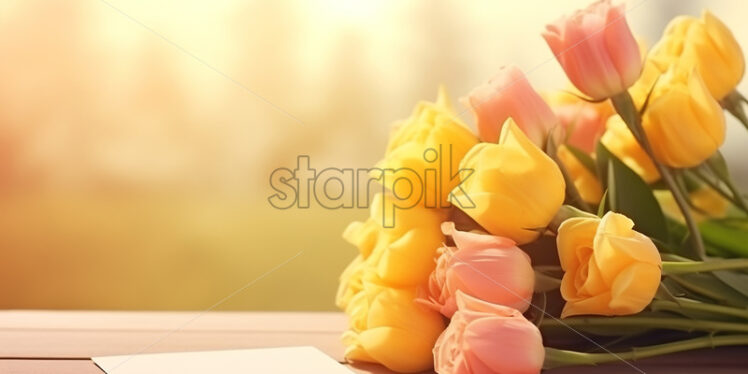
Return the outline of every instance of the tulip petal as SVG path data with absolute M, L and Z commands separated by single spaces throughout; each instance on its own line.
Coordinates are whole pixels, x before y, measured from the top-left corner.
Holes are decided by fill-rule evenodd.
M 621 214 L 608 212 L 601 220 L 594 242 L 594 259 L 607 284 L 611 285 L 616 277 L 625 267 L 634 262 L 641 262 L 658 265 L 662 262 L 658 250 L 650 238 L 632 230 L 634 222 Z
M 527 256 L 517 246 L 506 249 L 484 249 L 480 250 L 464 249 L 457 252 L 447 273 L 447 287 L 453 293 L 458 290 L 477 297 L 488 302 L 508 306 L 523 312 L 527 310 L 532 296 L 534 281 L 534 272 Z
M 622 271 L 616 278 L 611 288 L 611 295 L 610 308 L 619 314 L 634 314 L 640 312 L 650 303 L 654 296 L 660 283 L 661 273 L 660 267 L 647 263 L 634 263 Z
M 516 243 L 511 239 L 499 236 L 462 231 L 456 230 L 454 222 L 445 222 L 440 226 L 444 235 L 448 235 L 452 237 L 455 243 L 458 248 L 469 248 L 473 250 L 495 248 L 510 248 L 515 247 Z
M 595 218 L 588 218 L 577 217 L 567 219 L 559 226 L 557 238 L 556 237 L 559 258 L 562 269 L 567 271 L 574 265 L 578 266 L 577 257 L 577 249 L 581 247 L 591 247 L 600 221 Z
M 488 317 L 470 322 L 465 329 L 464 334 L 465 356 L 473 368 L 473 373 L 498 373 L 535 374 L 540 371 L 545 357 L 545 353 L 540 332 L 534 325 L 522 317 L 507 319 L 499 319 Z M 475 366 L 481 366 L 485 371 L 476 370 Z
M 568 300 L 563 309 L 561 314 L 561 318 L 565 318 L 577 315 L 603 315 L 607 316 L 614 315 L 613 311 L 609 307 L 611 296 L 611 292 L 606 292 L 601 294 L 586 298 L 574 300 Z

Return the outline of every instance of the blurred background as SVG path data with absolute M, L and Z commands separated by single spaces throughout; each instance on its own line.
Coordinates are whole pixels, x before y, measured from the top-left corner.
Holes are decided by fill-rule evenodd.
M 370 167 L 381 157 L 391 122 L 408 115 L 416 101 L 435 98 L 438 85 L 444 83 L 454 100 L 492 76 L 501 65 L 516 63 L 539 90 L 563 89 L 569 84 L 540 35 L 545 24 L 591 0 L 455 1 L 201 1 L 1 0 L 0 5 L 0 308 L 151 309 L 205 309 L 303 250 L 299 256 L 217 307 L 226 310 L 331 310 L 339 272 L 357 253 L 339 237 L 348 222 L 368 216 L 366 210 L 274 209 L 268 204 L 270 172 L 279 167 L 295 168 L 297 154 L 310 155 L 312 167 Z M 697 15 L 707 6 L 730 27 L 743 47 L 748 48 L 747 3 L 732 1 L 629 0 L 628 20 L 635 33 L 651 44 L 656 41 L 670 18 L 679 14 Z M 747 132 L 731 119 L 725 151 L 739 184 L 748 187 Z M 460 114 L 472 126 L 469 113 Z M 748 92 L 745 80 L 738 89 Z

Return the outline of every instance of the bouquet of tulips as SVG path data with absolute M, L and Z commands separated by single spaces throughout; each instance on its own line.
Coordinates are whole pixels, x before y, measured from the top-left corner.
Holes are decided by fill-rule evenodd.
M 627 24 L 623 7 L 603 0 L 547 26 L 543 35 L 575 89 L 540 96 L 517 67 L 503 67 L 491 81 L 473 90 L 463 102 L 476 115 L 477 137 L 461 122 L 442 88 L 436 102 L 420 102 L 410 117 L 394 126 L 383 160 L 370 171 L 385 189 L 372 200 L 369 219 L 349 225 L 343 235 L 360 253 L 341 275 L 336 303 L 349 317 L 349 329 L 342 335 L 348 361 L 380 363 L 396 372 L 419 372 L 433 367 L 439 373 L 537 373 L 543 368 L 622 361 L 631 365 L 637 359 L 693 349 L 731 345 L 748 345 L 748 204 L 730 176 L 719 149 L 725 138 L 725 111 L 747 126 L 746 99 L 735 90 L 744 73 L 744 55 L 729 29 L 709 11 L 698 18 L 684 16 L 673 19 L 660 40 L 648 51 L 636 41 Z

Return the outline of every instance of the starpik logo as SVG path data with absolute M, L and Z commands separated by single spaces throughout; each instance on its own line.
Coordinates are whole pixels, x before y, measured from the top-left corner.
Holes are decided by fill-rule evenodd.
M 298 155 L 295 169 L 283 167 L 273 170 L 269 177 L 269 184 L 274 193 L 267 198 L 270 205 L 277 209 L 309 209 L 313 202 L 324 209 L 345 209 L 368 208 L 373 191 L 388 194 L 389 199 L 381 199 L 384 216 L 383 227 L 393 227 L 395 223 L 395 210 L 400 209 L 410 209 L 417 206 L 423 206 L 427 208 L 446 208 L 455 205 L 462 209 L 470 209 L 476 206 L 461 185 L 473 175 L 474 169 L 462 168 L 453 171 L 452 152 L 451 144 L 445 147 L 439 146 L 435 148 L 427 148 L 423 153 L 424 167 L 418 170 L 410 168 L 345 168 L 327 167 L 319 171 L 311 166 L 310 155 Z M 457 186 L 448 193 L 448 201 L 442 201 L 443 189 L 453 185 Z

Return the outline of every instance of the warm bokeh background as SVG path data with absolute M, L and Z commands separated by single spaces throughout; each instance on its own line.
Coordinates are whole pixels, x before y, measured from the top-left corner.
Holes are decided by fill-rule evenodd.
M 338 274 L 356 252 L 339 237 L 348 220 L 367 216 L 365 210 L 273 209 L 268 205 L 268 175 L 276 167 L 293 167 L 298 154 L 309 154 L 314 167 L 370 167 L 381 155 L 391 121 L 408 115 L 416 100 L 433 99 L 440 82 L 456 97 L 490 77 L 502 64 L 517 63 L 539 89 L 565 88 L 565 78 L 539 34 L 546 22 L 591 0 L 453 1 L 199 1 L 3 0 L 0 4 L 0 308 L 205 309 L 302 250 L 299 257 L 220 305 L 218 309 L 331 309 Z M 652 43 L 675 14 L 697 14 L 707 5 L 732 28 L 742 46 L 748 47 L 747 5 L 736 1 L 630 0 L 628 20 L 636 33 Z M 747 134 L 732 122 L 725 150 L 741 183 L 748 186 Z

